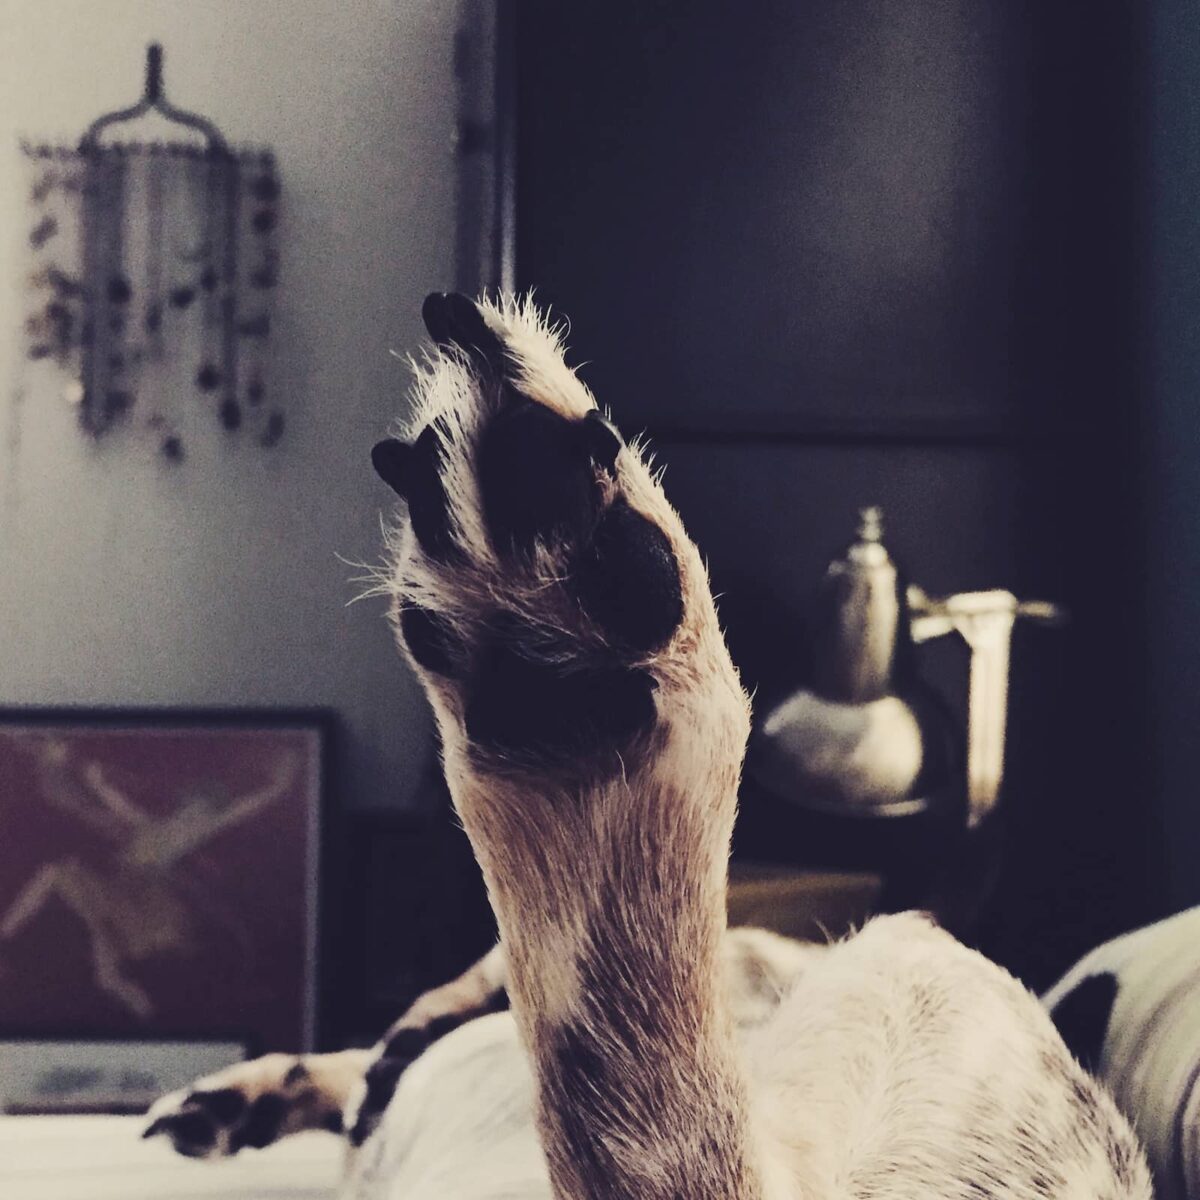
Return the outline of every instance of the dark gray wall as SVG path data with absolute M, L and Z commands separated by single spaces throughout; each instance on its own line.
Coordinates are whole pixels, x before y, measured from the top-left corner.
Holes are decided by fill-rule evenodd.
M 1192 4 L 1162 0 L 1155 4 L 1148 62 L 1148 126 L 1151 132 L 1145 175 L 1149 238 L 1144 280 L 1147 302 L 1145 385 L 1142 394 L 1147 421 L 1144 465 L 1148 499 L 1147 516 L 1149 613 L 1144 648 L 1152 681 L 1150 720 L 1156 789 L 1155 834 L 1165 868 L 1161 879 L 1164 906 L 1174 908 L 1200 903 L 1200 783 L 1197 779 L 1197 719 L 1200 714 L 1200 495 L 1200 11 Z
M 1009 847 L 990 932 L 991 945 L 1035 977 L 1148 911 L 1143 660 L 1139 489 L 1132 475 L 1138 431 L 1135 327 L 1138 5 L 958 0 L 570 4 L 533 0 L 516 6 L 518 81 L 518 280 L 568 315 L 581 372 L 627 430 L 650 429 L 671 496 L 710 562 L 732 646 L 748 682 L 767 691 L 796 680 L 800 620 L 817 571 L 848 535 L 857 506 L 877 500 L 887 506 L 894 545 L 919 583 L 942 590 L 1004 586 L 1068 603 L 1076 617 L 1069 631 L 1018 635 L 1008 779 Z

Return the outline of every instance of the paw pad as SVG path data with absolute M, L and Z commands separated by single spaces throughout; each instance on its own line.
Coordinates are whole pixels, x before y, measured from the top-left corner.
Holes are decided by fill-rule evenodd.
M 209 1158 L 235 1154 L 243 1148 L 264 1148 L 289 1132 L 310 1128 L 341 1128 L 340 1114 L 316 1086 L 303 1059 L 292 1060 L 285 1071 L 269 1058 L 233 1067 L 226 1074 L 237 1078 L 237 1086 L 219 1086 L 219 1077 L 186 1093 L 165 1097 L 154 1106 L 142 1137 L 166 1136 L 178 1153 L 191 1157 Z
M 590 543 L 580 554 L 574 578 L 579 600 L 585 612 L 613 641 L 639 653 L 650 653 L 665 644 L 682 620 L 684 607 L 678 566 L 669 541 L 661 528 L 619 500 L 605 512 Z
M 537 390 L 538 373 L 504 343 L 504 323 L 461 296 L 428 296 L 422 314 L 433 341 L 460 352 L 454 365 L 437 359 L 431 378 L 444 367 L 450 372 L 445 405 L 410 446 L 391 440 L 376 445 L 372 457 L 379 474 L 405 501 L 419 552 L 413 564 L 420 579 L 421 555 L 444 568 L 423 581 L 420 604 L 401 598 L 398 623 L 401 637 L 418 667 L 460 686 L 466 733 L 477 752 L 525 765 L 615 762 L 613 754 L 654 728 L 656 682 L 641 660 L 664 649 L 684 618 L 683 586 L 671 538 L 656 522 L 629 504 L 627 485 L 641 468 L 635 453 L 624 460 L 625 442 L 584 392 L 581 401 L 543 403 L 519 389 Z M 472 602 L 457 605 L 451 622 L 426 597 L 449 585 L 460 568 Z M 478 511 L 453 508 L 476 503 L 462 483 L 464 467 L 476 473 Z M 449 419 L 453 405 L 479 405 L 462 424 Z M 460 366 L 465 359 L 474 373 L 475 388 L 464 390 Z M 457 446 L 447 436 L 450 428 L 473 431 Z M 524 589 L 521 602 L 507 604 L 509 591 Z M 452 462 L 456 482 L 450 490 L 444 480 Z
M 499 553 L 530 552 L 536 540 L 585 538 L 595 522 L 600 498 L 587 439 L 582 434 L 585 422 L 572 422 L 532 401 L 520 400 L 493 419 L 485 431 L 479 448 L 478 475 L 484 516 L 493 545 Z
M 511 759 L 536 763 L 573 763 L 577 765 L 597 752 L 619 746 L 651 728 L 655 721 L 654 678 L 647 672 L 618 666 L 590 666 L 532 661 L 508 644 L 497 644 L 489 649 L 474 679 L 464 719 L 468 738 L 477 746 Z

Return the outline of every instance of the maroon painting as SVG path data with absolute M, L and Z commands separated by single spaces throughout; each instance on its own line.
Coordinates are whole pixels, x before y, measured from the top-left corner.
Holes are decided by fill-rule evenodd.
M 206 723 L 189 727 L 185 714 L 178 724 L 129 720 L 31 722 L 28 718 L 0 721 L 0 1031 L 28 1035 L 251 1037 L 265 1049 L 299 1050 L 311 1046 L 315 972 L 316 896 L 322 739 L 319 727 Z

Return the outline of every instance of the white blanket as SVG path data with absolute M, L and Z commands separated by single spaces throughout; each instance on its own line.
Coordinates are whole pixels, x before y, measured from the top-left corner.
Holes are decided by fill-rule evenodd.
M 228 1161 L 198 1162 L 178 1157 L 163 1139 L 141 1140 L 142 1119 L 130 1117 L 78 1116 L 0 1117 L 0 1200 L 199 1200 L 211 1197 L 223 1200 L 332 1200 L 342 1173 L 344 1143 L 330 1134 L 314 1133 L 295 1136 L 263 1151 L 248 1151 Z

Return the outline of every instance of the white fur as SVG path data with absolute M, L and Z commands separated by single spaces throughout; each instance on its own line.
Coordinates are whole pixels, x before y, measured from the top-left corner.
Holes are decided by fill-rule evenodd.
M 1097 1071 L 1142 1140 L 1154 1170 L 1161 1200 L 1193 1200 L 1200 1195 L 1200 906 L 1114 939 L 1089 953 L 1042 998 L 1049 1011 L 1089 976 L 1111 972 L 1118 984 Z
M 439 1041 L 407 1070 L 377 1132 L 350 1161 L 342 1200 L 408 1200 L 430 1195 L 449 1200 L 543 1200 L 553 1195 L 534 1125 L 533 1080 L 510 1013 L 475 1019 Z M 722 947 L 725 975 L 737 1027 L 745 1034 L 769 1021 L 801 975 L 825 960 L 827 948 L 798 942 L 761 929 L 739 928 L 728 931 Z M 455 983 L 485 978 L 490 989 L 507 985 L 507 972 L 499 946 Z M 405 1019 L 421 1011 L 446 1012 L 446 989 L 438 989 L 415 1002 Z M 355 1103 L 347 1113 L 348 1128 L 358 1107 Z
M 470 647 L 495 628 L 496 615 L 563 652 L 650 672 L 654 682 L 655 729 L 579 772 L 476 754 L 465 733 L 466 686 L 417 668 L 438 720 L 449 787 L 482 868 L 500 927 L 513 1015 L 480 1019 L 439 1041 L 404 1074 L 381 1126 L 350 1162 L 345 1200 L 669 1200 L 1149 1200 L 1149 1179 L 1134 1138 L 1106 1095 L 1074 1064 L 1037 1001 L 1009 976 L 917 915 L 875 919 L 858 936 L 819 952 L 801 951 L 767 935 L 726 936 L 725 875 L 750 709 L 723 642 L 702 561 L 635 446 L 622 449 L 611 473 L 595 470 L 600 505 L 620 498 L 663 530 L 677 564 L 685 616 L 664 645 L 634 662 L 585 613 L 568 585 L 574 547 L 540 543 L 532 559 L 500 559 L 487 536 L 475 477 L 479 432 L 503 401 L 491 380 L 475 379 L 466 354 L 439 350 L 420 368 L 415 424 L 437 423 L 456 555 L 432 562 L 401 521 L 391 540 L 393 612 L 419 603 Z M 557 336 L 526 301 L 482 305 L 485 319 L 507 348 L 510 375 L 532 399 L 575 419 L 594 403 L 562 360 Z
M 1115 1190 L 1102 1142 L 1081 1143 L 1069 1101 L 1036 1068 L 1035 1047 L 1059 1051 L 1063 1071 L 1074 1071 L 1036 1000 L 1007 975 L 916 915 L 874 919 L 859 935 L 827 949 L 803 946 L 759 931 L 738 931 L 726 954 L 730 967 L 761 950 L 790 984 L 767 1020 L 758 1022 L 754 1003 L 740 1009 L 741 1055 L 751 1078 L 774 1197 L 922 1200 L 927 1197 L 1081 1200 L 1151 1196 L 1143 1169 L 1128 1190 Z M 377 1134 L 351 1162 L 344 1200 L 548 1200 L 552 1195 L 534 1125 L 533 1081 L 514 1023 L 506 1013 L 469 1023 L 439 1042 L 408 1070 Z M 1061 1186 L 1046 1194 L 1022 1177 L 1022 1157 L 1048 1157 L 1062 1173 Z M 1132 1146 L 1120 1117 L 1100 1089 L 1093 1089 L 1098 1116 Z M 1012 1119 L 1024 1114 L 1033 1142 L 1013 1137 Z M 994 1191 L 972 1191 L 972 1181 L 991 1180 Z
M 1151 1188 L 1136 1142 L 1106 1095 L 1073 1063 L 1037 1001 L 1009 976 L 917 916 L 878 919 L 806 970 L 768 1018 L 736 1040 L 722 974 L 726 861 L 750 713 L 721 637 L 704 566 L 635 446 L 625 448 L 610 475 L 595 472 L 601 505 L 620 497 L 665 532 L 678 565 L 685 617 L 666 645 L 637 664 L 655 677 L 656 736 L 622 759 L 618 775 L 578 777 L 478 760 L 465 735 L 463 686 L 417 668 L 438 718 L 450 791 L 484 872 L 507 954 L 510 997 L 535 1083 L 513 1068 L 508 1089 L 496 1094 L 498 1069 L 511 1052 L 490 1041 L 490 1071 L 472 1071 L 468 1030 L 453 1036 L 397 1095 L 384 1128 L 352 1174 L 355 1200 L 408 1200 L 431 1192 L 471 1200 L 544 1196 L 540 1182 L 522 1182 L 531 1158 L 519 1145 L 517 1112 L 530 1097 L 556 1195 L 740 1200 L 988 1200 L 1086 1200 L 1146 1200 Z M 443 481 L 460 557 L 434 563 L 404 533 L 393 543 L 395 612 L 410 603 L 430 608 L 470 646 L 489 628 L 496 612 L 595 657 L 621 657 L 580 610 L 568 585 L 572 546 L 540 543 L 532 561 L 499 560 L 487 534 L 475 479 L 479 432 L 503 403 L 497 390 L 474 378 L 466 355 L 435 353 L 418 381 L 417 423 L 442 427 Z M 562 361 L 559 339 L 529 304 L 506 300 L 481 307 L 505 347 L 518 390 L 569 418 L 581 418 L 595 402 Z M 840 734 L 829 712 L 808 713 L 808 724 L 841 748 L 829 756 L 810 738 L 805 752 L 826 770 L 858 761 L 844 748 L 875 740 L 887 770 L 858 763 L 864 786 L 902 791 L 912 780 L 920 740 L 909 712 L 885 704 Z M 498 1166 L 494 1187 L 480 1165 L 494 1152 Z

